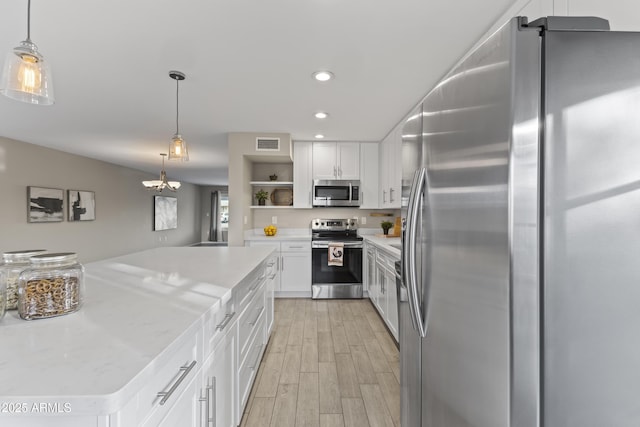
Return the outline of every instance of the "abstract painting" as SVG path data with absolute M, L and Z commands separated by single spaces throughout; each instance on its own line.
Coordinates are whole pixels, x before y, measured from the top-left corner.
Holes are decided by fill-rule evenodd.
M 88 221 L 95 220 L 95 193 L 91 191 L 67 190 L 67 196 L 68 204 L 67 215 L 69 221 Z
M 177 198 L 173 197 L 159 196 L 154 196 L 154 231 L 159 231 L 177 228 Z
M 62 222 L 64 219 L 63 211 L 64 193 L 62 189 L 57 189 L 29 186 L 27 189 L 28 222 L 34 223 L 49 222 Z

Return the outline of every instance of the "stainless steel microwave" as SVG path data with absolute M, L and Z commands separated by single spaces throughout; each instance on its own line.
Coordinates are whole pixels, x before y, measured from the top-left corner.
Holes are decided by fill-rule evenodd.
M 313 180 L 313 206 L 339 206 L 356 207 L 360 206 L 360 180 Z

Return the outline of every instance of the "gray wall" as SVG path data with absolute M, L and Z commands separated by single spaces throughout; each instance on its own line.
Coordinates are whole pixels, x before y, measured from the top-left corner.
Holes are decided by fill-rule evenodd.
M 0 252 L 36 248 L 41 248 L 56 252 L 69 251 L 78 253 L 81 262 L 87 262 L 159 246 L 180 246 L 200 241 L 200 187 L 186 183 L 175 193 L 164 190 L 162 194 L 178 197 L 178 229 L 153 232 L 153 197 L 155 193 L 147 190 L 141 185 L 142 180 L 157 179 L 159 174 L 151 174 L 84 157 L 0 137 Z M 56 223 L 27 223 L 27 186 L 35 186 L 65 189 L 65 221 Z M 70 222 L 66 220 L 67 189 L 94 191 L 96 200 L 96 221 Z

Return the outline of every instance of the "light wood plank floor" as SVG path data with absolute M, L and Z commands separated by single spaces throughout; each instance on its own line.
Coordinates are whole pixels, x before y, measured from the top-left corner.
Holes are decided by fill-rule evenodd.
M 300 426 L 331 427 L 371 426 L 400 427 L 399 353 L 394 341 L 369 300 L 336 300 L 276 299 L 274 328 L 243 416 L 241 427 L 269 426 L 274 427 Z

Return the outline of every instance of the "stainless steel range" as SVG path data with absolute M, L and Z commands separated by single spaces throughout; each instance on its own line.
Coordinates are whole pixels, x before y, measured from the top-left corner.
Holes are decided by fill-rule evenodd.
M 312 299 L 321 299 L 363 298 L 362 280 L 362 261 L 363 239 L 357 233 L 358 224 L 356 219 L 315 219 L 311 221 L 312 239 Z

